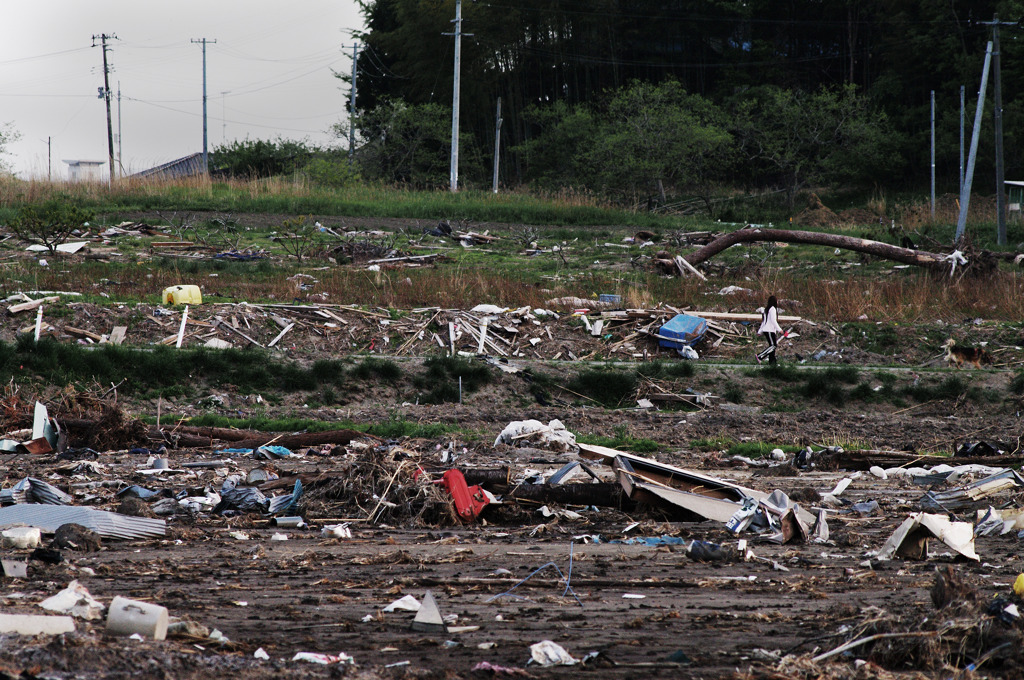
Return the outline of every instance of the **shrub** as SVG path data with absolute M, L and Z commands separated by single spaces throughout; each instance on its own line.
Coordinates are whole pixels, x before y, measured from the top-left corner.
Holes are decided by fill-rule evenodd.
M 420 403 L 441 403 L 458 402 L 460 397 L 459 380 L 461 378 L 462 393 L 472 393 L 489 383 L 493 377 L 491 371 L 484 365 L 474 364 L 464 359 L 456 357 L 431 357 L 424 362 L 425 373 L 414 378 L 413 383 L 416 388 L 426 391 L 419 396 Z
M 403 373 L 402 368 L 395 362 L 387 359 L 367 358 L 351 369 L 350 373 L 352 377 L 362 380 L 377 379 L 392 383 L 400 379 Z
M 633 395 L 637 387 L 638 380 L 635 373 L 611 370 L 585 370 L 576 375 L 565 387 L 572 392 L 590 398 L 608 407 L 617 407 Z

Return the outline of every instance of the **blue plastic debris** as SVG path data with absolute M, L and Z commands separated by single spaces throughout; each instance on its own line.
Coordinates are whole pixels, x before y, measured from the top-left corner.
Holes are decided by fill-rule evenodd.
M 254 457 L 258 459 L 261 458 L 270 460 L 292 456 L 293 454 L 288 448 L 274 445 L 259 446 L 254 453 Z
M 662 326 L 659 331 L 659 347 L 678 349 L 696 344 L 704 337 L 708 327 L 707 321 L 702 318 L 685 314 L 678 314 Z

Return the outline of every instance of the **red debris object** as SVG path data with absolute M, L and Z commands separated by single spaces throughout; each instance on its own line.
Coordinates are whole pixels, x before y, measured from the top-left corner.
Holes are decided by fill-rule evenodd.
M 444 487 L 452 496 L 454 500 L 457 514 L 464 521 L 476 519 L 485 507 L 489 504 L 489 500 L 479 485 L 468 486 L 462 473 L 456 469 L 450 469 L 443 474 L 441 482 Z

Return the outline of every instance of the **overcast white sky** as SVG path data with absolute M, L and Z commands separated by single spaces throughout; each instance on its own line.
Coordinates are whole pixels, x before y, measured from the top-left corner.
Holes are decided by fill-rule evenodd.
M 208 149 L 234 140 L 286 138 L 319 144 L 342 143 L 329 133 L 330 125 L 347 120 L 348 85 L 333 76 L 332 71 L 351 72 L 352 31 L 362 29 L 362 19 L 354 0 L 43 0 L 2 0 L 3 18 L 0 30 L 0 123 L 10 123 L 23 138 L 8 146 L 4 159 L 20 177 L 47 177 L 49 137 L 53 178 L 67 178 L 67 159 L 107 161 L 106 112 L 97 88 L 103 86 L 102 47 L 93 47 L 92 35 L 116 34 L 109 53 L 114 135 L 118 133 L 116 93 L 120 84 L 122 166 L 129 174 L 202 150 L 202 48 L 193 39 L 217 40 L 207 45 Z

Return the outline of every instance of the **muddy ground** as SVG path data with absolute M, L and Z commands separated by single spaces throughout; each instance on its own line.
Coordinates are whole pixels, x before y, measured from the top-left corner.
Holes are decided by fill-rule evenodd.
M 547 405 L 537 404 L 521 374 L 505 374 L 461 405 L 420 405 L 404 387 L 371 384 L 330 406 L 303 406 L 304 394 L 257 406 L 250 395 L 220 392 L 221 404 L 211 409 L 205 394 L 162 400 L 119 400 L 119 406 L 138 414 L 291 415 L 369 425 L 389 419 L 458 425 L 461 433 L 432 440 L 364 441 L 269 462 L 219 451 L 223 446 L 167 450 L 171 472 L 151 476 L 149 454 L 124 450 L 44 456 L 2 455 L 5 488 L 30 475 L 72 492 L 75 504 L 115 510 L 117 491 L 135 483 L 168 495 L 217 490 L 228 476 L 263 467 L 284 478 L 301 473 L 308 482 L 298 508 L 310 527 L 284 530 L 256 511 L 231 515 L 180 510 L 168 517 L 167 536 L 156 540 L 105 541 L 99 553 L 64 548 L 60 565 L 30 560 L 27 579 L 5 578 L 0 583 L 2 613 L 42 613 L 37 603 L 77 579 L 105 604 L 118 595 L 164 605 L 172 616 L 198 623 L 192 634 L 155 642 L 106 636 L 102 620 L 78 622 L 78 632 L 54 638 L 0 635 L 0 678 L 228 677 L 479 678 L 494 676 L 633 678 L 648 677 L 725 678 L 1022 677 L 1022 622 L 987 613 L 994 598 L 1021 603 L 1010 586 L 1024 569 L 1017 532 L 976 538 L 979 562 L 958 560 L 943 543 L 933 540 L 929 559 L 880 561 L 871 558 L 929 488 L 948 489 L 985 475 L 979 471 L 945 482 L 838 469 L 749 468 L 719 451 L 690 446 L 696 440 L 762 441 L 798 445 L 841 445 L 920 454 L 954 450 L 961 442 L 985 440 L 1019 445 L 1021 409 L 1011 399 L 832 405 L 812 400 L 795 409 L 781 408 L 748 361 L 758 343 L 748 334 L 704 350 L 696 390 L 720 395 L 732 383 L 744 396 L 703 410 L 609 410 L 563 394 Z M 612 494 L 604 505 L 567 505 L 522 501 L 489 506 L 475 523 L 455 522 L 448 499 L 429 480 L 452 466 L 471 472 L 507 470 L 508 482 L 498 493 L 554 471 L 577 454 L 490 445 L 509 420 L 561 420 L 571 432 L 609 437 L 621 433 L 662 443 L 657 460 L 728 479 L 762 491 L 783 490 L 813 510 L 844 476 L 854 480 L 829 512 L 829 540 L 777 545 L 727 533 L 721 523 L 680 521 L 661 509 L 635 505 Z M 781 348 L 782 361 L 815 367 L 887 365 L 905 381 L 929 380 L 942 363 L 933 346 L 954 330 L 946 326 L 895 330 L 900 356 L 867 351 L 826 324 L 806 325 Z M 401 330 L 383 350 L 379 323 L 333 307 L 353 331 L 343 337 L 305 319 L 289 336 L 282 356 L 305 362 L 356 353 L 416 364 L 425 354 L 414 343 L 400 353 Z M 101 335 L 124 323 L 134 344 L 157 342 L 176 331 L 179 317 L 158 315 L 154 305 L 125 310 L 80 303 L 53 321 L 55 338 L 68 342 L 67 325 Z M 664 358 L 653 343 L 611 355 L 577 323 L 545 321 L 552 334 L 528 360 L 558 378 L 571 369 L 551 359 L 565 349 L 594 360 Z M 413 614 L 381 610 L 406 594 L 421 600 L 427 591 L 464 632 L 424 633 L 410 630 Z M 1022 351 L 1003 341 L 996 368 L 962 373 L 975 386 L 1005 395 Z M 686 544 L 695 539 L 735 547 L 739 538 L 749 541 L 749 559 L 702 562 L 687 557 Z M 546 668 L 530 663 L 530 646 L 550 639 L 584 664 Z M 185 345 L 205 342 L 215 315 L 242 314 L 232 305 L 193 307 L 197 326 Z M 964 584 L 939 610 L 931 594 L 937 571 L 949 567 Z M 1021 504 L 1022 492 L 1016 486 L 953 514 L 972 523 L 977 509 Z M 354 662 L 319 665 L 292 660 L 298 651 L 351 656 Z M 237 326 L 263 345 L 281 330 L 266 321 Z M 884 635 L 825 660 L 812 659 L 849 641 Z M 324 538 L 321 528 L 348 521 L 352 538 Z M 850 503 L 877 500 L 879 511 L 865 517 L 851 511 Z M 21 321 L 0 326 L 4 341 L 13 339 Z M 614 480 L 608 466 L 590 463 L 606 483 Z M 28 558 L 29 552 L 3 548 L 3 558 Z M 904 467 L 951 461 L 910 459 Z M 428 317 L 404 320 L 413 331 Z M 207 469 L 187 465 L 223 461 Z M 211 640 L 215 628 L 228 642 Z M 351 219 L 351 226 L 380 226 Z M 104 467 L 76 466 L 81 459 Z
M 335 482 L 308 485 L 303 508 L 311 528 L 279 530 L 256 512 L 229 517 L 181 512 L 169 519 L 167 536 L 160 540 L 106 541 L 98 554 L 63 549 L 64 562 L 54 566 L 31 560 L 28 579 L 4 579 L 0 599 L 4 612 L 41 613 L 37 603 L 77 578 L 103 603 L 118 595 L 165 605 L 171 614 L 224 633 L 230 643 L 211 642 L 206 631 L 158 642 L 106 637 L 101 621 L 78 622 L 78 632 L 57 639 L 0 637 L 0 670 L 6 677 L 61 678 L 130 677 L 196 678 L 218 673 L 241 677 L 486 677 L 495 673 L 552 677 L 581 672 L 596 678 L 675 677 L 946 677 L 1008 641 L 1017 645 L 1011 653 L 1000 647 L 975 677 L 1020 677 L 1021 623 L 1003 623 L 984 612 L 993 596 L 1013 597 L 1010 584 L 1024 569 L 1016 533 L 976 539 L 980 563 L 955 561 L 948 547 L 934 540 L 930 560 L 877 562 L 870 558 L 928 489 L 904 477 L 882 480 L 861 471 L 841 498 L 849 502 L 876 500 L 881 508 L 871 517 L 834 507 L 828 542 L 773 545 L 746 534 L 753 555 L 746 561 L 703 563 L 688 558 L 684 544 L 694 539 L 736 546 L 738 540 L 714 522 L 678 522 L 651 508 L 573 506 L 579 517 L 546 517 L 534 502 L 487 507 L 478 522 L 462 525 L 446 520 L 429 483 L 398 474 L 401 469 L 443 470 L 443 452 L 424 442 L 408 442 L 373 460 L 384 466 L 379 481 L 398 480 L 388 496 L 398 504 L 375 523 L 365 522 L 377 499 L 331 492 L 333 483 L 359 486 L 353 461 L 365 461 L 372 447 L 335 448 L 329 455 L 269 463 L 205 450 L 169 451 L 171 474 L 144 476 L 148 456 L 123 452 L 97 455 L 102 471 L 70 471 L 68 462 L 6 455 L 7 485 L 31 473 L 72 491 L 76 503 L 114 509 L 113 491 L 135 482 L 156 490 L 217 488 L 227 474 L 267 466 L 283 477 L 298 473 Z M 807 500 L 829 491 L 848 471 L 789 471 L 786 476 L 716 464 L 714 456 L 678 453 L 657 458 L 768 491 L 777 488 Z M 465 470 L 507 468 L 514 482 L 535 473 L 550 473 L 575 454 L 502 447 L 455 450 L 455 465 Z M 406 594 L 419 598 L 432 591 L 443 616 L 458 615 L 452 625 L 474 627 L 466 632 L 429 634 L 410 631 L 411 613 L 382 613 L 382 608 Z M 950 565 L 961 576 L 970 595 L 939 612 L 929 597 L 937 569 Z M 530 645 L 551 639 L 578 660 L 596 651 L 583 667 L 529 667 Z M 823 662 L 809 660 L 854 638 L 880 632 L 901 634 Z M 297 652 L 348 653 L 356 664 L 322 666 L 291 660 Z M 349 520 L 352 538 L 323 538 L 321 526 Z M 671 537 L 681 545 L 629 544 L 629 539 Z M 187 468 L 185 463 L 226 460 L 220 469 Z M 1009 503 L 1020 491 L 1012 490 L 988 503 Z M 609 468 L 591 462 L 602 478 L 611 479 Z M 4 550 L 4 557 L 27 557 L 27 551 Z M 260 647 L 270 659 L 253 658 Z

